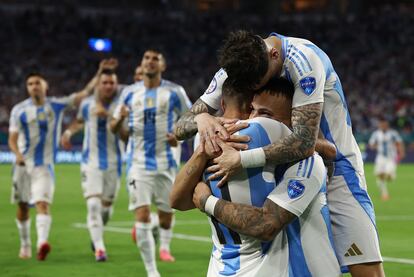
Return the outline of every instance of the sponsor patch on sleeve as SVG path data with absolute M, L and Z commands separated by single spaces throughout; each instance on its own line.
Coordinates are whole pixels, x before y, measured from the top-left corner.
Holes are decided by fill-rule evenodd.
M 300 83 L 301 87 L 306 95 L 311 95 L 314 91 L 316 87 L 316 81 L 314 77 L 306 77 L 302 79 L 301 78 Z
M 305 187 L 300 181 L 296 180 L 289 180 L 288 185 L 287 192 L 290 199 L 295 199 L 299 197 L 304 194 Z

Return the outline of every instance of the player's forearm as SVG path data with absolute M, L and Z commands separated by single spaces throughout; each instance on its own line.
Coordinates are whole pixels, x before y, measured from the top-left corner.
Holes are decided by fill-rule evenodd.
M 183 114 L 179 119 L 175 126 L 174 131 L 175 136 L 179 140 L 183 140 L 188 139 L 194 136 L 197 132 L 197 124 L 195 120 L 196 115 L 203 113 L 208 113 L 212 114 L 216 111 L 210 107 L 199 98 L 193 105 L 190 110 Z
M 8 141 L 8 145 L 10 150 L 11 151 L 16 155 L 21 155 L 20 150 L 19 151 L 17 142 L 18 136 L 18 134 L 12 133 L 10 133 Z
M 129 139 L 129 133 L 128 129 L 127 129 L 123 127 L 121 127 L 118 132 L 119 136 L 124 143 L 127 144 Z
M 214 217 L 229 228 L 238 233 L 256 238 L 263 241 L 271 241 L 289 222 L 295 218 L 295 216 L 287 211 L 281 208 L 270 200 L 266 200 L 264 207 L 260 208 L 244 204 L 234 203 L 220 199 L 216 204 L 214 208 Z
M 175 179 L 170 196 L 170 201 L 171 207 L 180 210 L 187 210 L 195 208 L 192 200 L 193 194 L 194 189 L 201 178 L 207 163 L 208 159 L 204 153 L 198 148 L 191 157 L 185 164 L 178 173 Z
M 292 109 L 292 123 L 293 133 L 280 141 L 267 146 L 263 148 L 267 162 L 273 164 L 280 164 L 292 162 L 304 159 L 312 155 L 315 150 L 316 141 L 318 136 L 320 120 L 322 112 L 322 103 L 318 103 L 314 104 L 311 104 Z
M 113 118 L 110 123 L 109 125 L 111 132 L 115 134 L 119 134 L 122 127 L 123 122 L 124 118 L 120 117 L 122 118 Z
M 65 131 L 65 132 L 69 132 L 71 136 L 81 131 L 84 127 L 84 123 L 81 121 L 77 120 L 77 121 L 72 122 L 69 126 Z
M 315 147 L 315 151 L 316 151 L 320 154 L 324 161 L 331 161 L 335 159 L 336 157 L 336 149 L 335 145 L 324 139 L 322 139 L 318 138 Z

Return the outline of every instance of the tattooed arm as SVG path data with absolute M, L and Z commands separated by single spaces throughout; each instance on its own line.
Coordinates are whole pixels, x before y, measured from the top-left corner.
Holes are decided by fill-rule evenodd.
M 214 217 L 223 224 L 238 233 L 256 238 L 263 241 L 270 241 L 288 224 L 296 218 L 296 216 L 290 212 L 280 207 L 269 199 L 266 200 L 262 208 L 256 207 L 250 205 L 234 203 L 225 200 L 219 199 L 215 205 L 214 210 Z M 201 181 L 197 186 L 194 193 L 193 200 L 195 204 L 200 210 L 204 211 L 206 202 L 211 193 L 209 187 Z
M 195 117 L 200 114 L 205 113 L 210 114 L 214 114 L 216 111 L 209 106 L 200 99 L 198 99 L 192 106 L 190 110 L 185 113 L 181 116 L 176 124 L 174 131 L 175 135 L 176 135 L 177 139 L 181 140 L 188 139 L 195 135 L 198 131 L 197 124 Z
M 292 123 L 293 133 L 279 142 L 267 146 L 263 148 L 266 157 L 266 161 L 275 164 L 281 164 L 300 160 L 309 157 L 314 153 L 316 141 L 318 136 L 320 120 L 321 118 L 323 103 L 316 103 L 297 107 L 292 110 Z

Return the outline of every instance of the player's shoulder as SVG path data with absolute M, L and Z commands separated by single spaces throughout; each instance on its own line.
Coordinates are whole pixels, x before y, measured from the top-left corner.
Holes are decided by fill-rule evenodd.
M 140 89 L 144 88 L 144 83 L 143 81 L 139 81 L 129 85 L 124 85 L 122 90 L 121 95 L 132 93 Z
M 29 98 L 28 98 L 24 100 L 15 104 L 12 109 L 11 112 L 13 113 L 17 113 L 23 111 L 28 107 L 32 106 L 32 100 Z
M 184 87 L 176 83 L 169 80 L 163 79 L 162 78 L 161 87 L 163 87 L 173 91 L 177 93 L 184 93 L 185 95 L 185 91 Z

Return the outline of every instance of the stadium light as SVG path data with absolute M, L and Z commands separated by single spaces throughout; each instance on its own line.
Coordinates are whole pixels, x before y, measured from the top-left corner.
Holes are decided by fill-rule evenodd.
M 93 51 L 102 52 L 110 52 L 112 49 L 112 43 L 110 39 L 106 38 L 90 38 L 89 41 L 89 46 Z

